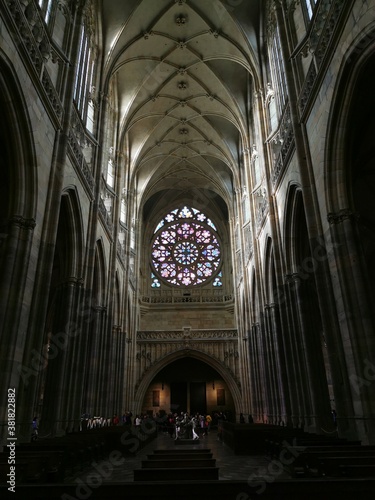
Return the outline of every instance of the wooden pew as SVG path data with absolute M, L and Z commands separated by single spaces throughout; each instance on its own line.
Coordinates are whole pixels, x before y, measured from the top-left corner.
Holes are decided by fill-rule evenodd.
M 42 453 L 49 454 L 52 461 L 54 454 L 58 453 L 62 456 L 61 465 L 55 472 L 59 479 L 61 479 L 61 468 L 65 475 L 67 474 L 72 475 L 81 472 L 91 464 L 105 458 L 107 450 L 104 433 L 87 432 L 83 433 L 70 434 L 62 437 L 47 439 L 40 439 L 34 442 L 17 445 L 16 450 L 16 454 L 23 453 Z M 51 469 L 48 477 L 52 477 Z
M 373 463 L 371 464 L 361 464 L 341 465 L 340 468 L 341 476 L 349 478 L 365 478 L 369 477 L 374 478 L 375 476 L 375 464 Z
M 27 473 L 28 461 L 17 459 L 16 466 L 16 482 L 19 484 L 25 484 L 25 478 L 27 477 Z M 3 453 L 0 456 L 0 484 L 6 484 L 8 478 L 7 474 L 9 474 L 10 470 L 10 466 L 8 463 L 8 456 Z
M 177 453 L 165 455 L 163 454 L 147 455 L 147 459 L 155 461 L 162 460 L 167 460 L 165 459 L 171 460 L 192 459 L 212 459 L 213 455 L 212 453 L 202 453 L 198 454 L 190 453 L 181 453 L 175 452 Z
M 291 458 L 294 454 L 294 459 L 290 458 L 284 465 L 285 470 L 289 472 L 292 477 L 311 477 L 338 476 L 343 475 L 343 469 L 340 469 L 340 464 L 346 467 L 360 465 L 362 460 L 367 465 L 375 464 L 375 450 L 373 446 L 344 445 L 332 446 L 289 447 L 288 453 Z M 355 469 L 357 474 L 360 472 Z
M 348 456 L 344 454 L 341 456 L 318 456 L 317 459 L 319 462 L 320 471 L 322 476 L 335 477 L 349 476 L 353 477 L 364 477 L 367 475 L 373 476 L 375 471 L 375 455 L 369 456 L 354 455 Z M 370 474 L 369 474 L 365 471 L 370 471 Z M 359 472 L 361 476 L 357 476 Z
M 46 462 L 46 458 L 44 455 L 30 456 L 26 457 L 16 455 L 16 484 L 38 483 L 47 482 Z M 9 472 L 8 455 L 0 457 L 1 482 L 7 483 L 7 475 Z
M 219 477 L 218 473 L 219 469 L 216 467 L 196 467 L 176 468 L 167 467 L 163 468 L 150 468 L 134 469 L 134 481 L 165 481 L 188 480 L 217 480 Z
M 177 459 L 169 460 L 171 459 L 157 460 L 146 460 L 141 462 L 143 468 L 163 468 L 167 467 L 172 468 L 185 468 L 208 467 L 216 467 L 216 459 L 188 458 L 183 459 Z
M 178 453 L 181 454 L 190 454 L 192 453 L 197 454 L 201 454 L 210 453 L 211 449 L 207 448 L 187 449 L 182 448 L 180 449 L 158 449 L 154 450 L 154 454 L 156 455 L 161 454 L 165 455 Z

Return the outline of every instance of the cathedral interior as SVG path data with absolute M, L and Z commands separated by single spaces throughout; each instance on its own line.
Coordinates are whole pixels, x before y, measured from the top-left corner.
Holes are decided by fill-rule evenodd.
M 258 424 L 293 428 L 316 434 L 335 432 L 339 437 L 375 445 L 375 115 L 375 97 L 371 90 L 375 77 L 375 2 L 371 0 L 3 0 L 0 5 L 0 166 L 4 178 L 0 185 L 0 365 L 2 444 L 6 442 L 7 402 L 10 387 L 15 392 L 16 434 L 28 437 L 34 416 L 39 420 L 39 433 L 53 437 L 80 430 L 82 415 L 110 417 L 128 412 L 152 416 L 173 412 L 225 413 L 231 422 L 239 422 L 240 414 Z

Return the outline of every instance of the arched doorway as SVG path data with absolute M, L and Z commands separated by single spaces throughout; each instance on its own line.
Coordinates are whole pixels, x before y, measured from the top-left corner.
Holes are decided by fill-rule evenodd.
M 157 373 L 152 380 L 145 393 L 142 405 L 142 412 L 151 414 L 169 412 L 175 413 L 186 412 L 190 414 L 200 414 L 225 412 L 230 419 L 235 413 L 233 398 L 228 386 L 220 374 L 212 367 L 203 361 L 190 357 L 184 357 L 171 362 Z
M 375 126 L 374 114 L 375 106 L 374 94 L 368 90 L 375 74 L 374 39 L 374 27 L 355 39 L 346 55 L 337 80 L 327 136 L 326 165 L 325 169 L 329 234 L 334 250 L 330 256 L 336 313 L 338 320 L 338 328 L 331 328 L 326 342 L 332 345 L 334 354 L 331 358 L 333 364 L 332 376 L 340 436 L 352 439 L 361 439 L 363 444 L 369 443 L 375 434 L 374 413 L 374 386 L 363 378 L 367 368 L 367 360 L 374 359 L 375 346 L 374 335 L 375 318 L 373 305 L 375 293 L 374 281 L 375 273 L 375 228 L 374 207 L 375 172 L 374 165 L 375 151 L 373 137 Z

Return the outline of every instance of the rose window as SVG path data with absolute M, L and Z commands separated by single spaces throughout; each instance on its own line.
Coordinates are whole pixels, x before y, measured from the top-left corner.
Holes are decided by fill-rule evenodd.
M 221 260 L 220 246 L 215 226 L 209 218 L 197 209 L 184 207 L 171 212 L 157 225 L 152 243 L 152 261 L 153 269 L 157 277 L 173 285 L 182 286 L 200 285 L 217 275 Z

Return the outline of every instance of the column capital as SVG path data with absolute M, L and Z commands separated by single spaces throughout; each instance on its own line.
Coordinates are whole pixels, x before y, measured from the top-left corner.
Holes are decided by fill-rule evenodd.
M 84 282 L 84 279 L 85 278 L 72 276 L 73 277 L 69 277 L 65 282 L 62 283 L 65 285 L 77 286 L 79 287 L 83 286 Z
M 10 220 L 10 223 L 19 227 L 23 229 L 33 230 L 36 226 L 36 222 L 34 218 L 27 219 L 22 216 L 18 215 L 14 215 Z
M 293 275 L 289 273 L 287 274 L 285 274 L 284 279 L 284 283 L 288 285 L 289 284 L 293 282 Z
M 353 212 L 350 208 L 346 208 L 342 209 L 337 212 L 331 212 L 327 214 L 327 219 L 330 225 L 337 224 L 338 224 L 348 219 L 357 220 L 359 219 L 359 215 L 357 212 Z
M 93 309 L 96 313 L 106 313 L 107 311 L 107 307 L 103 306 L 94 306 Z
M 299 282 L 297 283 L 301 282 L 302 277 L 301 277 L 300 273 L 297 272 L 292 274 L 292 281 L 295 282 Z
M 275 309 L 279 308 L 279 304 L 278 302 L 274 302 L 269 305 L 274 309 Z

